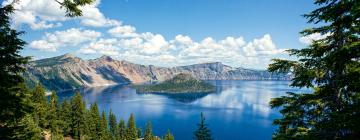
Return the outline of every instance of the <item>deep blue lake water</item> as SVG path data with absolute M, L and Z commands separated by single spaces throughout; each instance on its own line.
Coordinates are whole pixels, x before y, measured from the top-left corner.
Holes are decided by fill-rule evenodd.
M 153 126 L 153 131 L 157 136 L 165 134 L 168 129 L 172 132 L 177 140 L 188 140 L 193 139 L 193 132 L 196 128 L 200 118 L 200 112 L 204 113 L 208 125 L 212 132 L 212 136 L 216 140 L 269 140 L 276 127 L 272 125 L 272 120 L 280 117 L 278 110 L 270 108 L 268 104 L 271 98 L 283 95 L 288 91 L 295 92 L 307 92 L 310 90 L 302 89 L 289 88 L 289 81 L 208 81 L 217 87 L 217 91 L 211 94 L 194 96 L 188 95 L 171 96 L 167 95 L 141 94 L 137 94 L 136 90 L 127 85 L 90 88 L 80 90 L 88 106 L 92 103 L 97 102 L 99 106 L 100 110 L 104 110 L 108 112 L 111 108 L 118 119 L 123 118 L 127 121 L 128 117 L 132 112 L 135 116 L 137 125 L 144 128 L 147 121 L 151 121 Z M 68 92 L 58 93 L 60 99 L 67 98 L 73 96 L 74 90 Z

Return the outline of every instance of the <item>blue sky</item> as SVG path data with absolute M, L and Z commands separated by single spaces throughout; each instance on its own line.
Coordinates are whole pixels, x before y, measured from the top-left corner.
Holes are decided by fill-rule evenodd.
M 67 53 L 71 53 L 79 57 L 86 59 L 96 58 L 102 55 L 109 55 L 116 59 L 129 61 L 142 64 L 152 64 L 162 66 L 173 66 L 207 62 L 219 61 L 234 67 L 242 67 L 260 69 L 265 69 L 272 58 L 288 58 L 282 50 L 292 48 L 303 48 L 314 39 L 321 38 L 320 34 L 307 37 L 300 37 L 299 32 L 304 29 L 311 27 L 301 15 L 307 13 L 316 8 L 312 0 L 302 0 L 298 1 L 290 0 L 169 0 L 108 0 L 96 1 L 92 6 L 82 7 L 85 16 L 71 19 L 63 17 L 63 12 L 53 0 L 21 0 L 16 6 L 19 10 L 12 15 L 14 28 L 27 31 L 23 38 L 29 43 L 21 53 L 25 55 L 32 56 L 36 59 L 51 57 Z M 4 0 L 3 5 L 8 2 Z

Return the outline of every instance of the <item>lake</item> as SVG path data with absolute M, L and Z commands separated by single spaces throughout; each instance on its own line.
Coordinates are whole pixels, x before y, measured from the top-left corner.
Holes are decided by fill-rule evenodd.
M 153 126 L 153 131 L 155 135 L 164 135 L 168 129 L 172 132 L 177 140 L 188 140 L 193 139 L 193 131 L 197 128 L 196 124 L 200 121 L 200 112 L 204 113 L 208 125 L 211 130 L 213 138 L 217 140 L 262 140 L 271 139 L 272 134 L 277 127 L 272 125 L 272 120 L 281 116 L 276 109 L 271 109 L 268 104 L 271 98 L 283 95 L 288 91 L 295 92 L 310 92 L 306 89 L 298 89 L 289 87 L 289 81 L 228 81 L 207 81 L 216 86 L 216 92 L 211 94 L 199 94 L 195 96 L 191 95 L 165 95 L 143 94 L 137 94 L 136 90 L 127 85 L 123 85 L 103 87 L 89 88 L 80 90 L 88 106 L 92 103 L 97 102 L 100 110 L 104 110 L 108 112 L 111 108 L 118 119 L 123 118 L 127 121 L 128 117 L 132 112 L 135 116 L 137 125 L 144 129 L 146 122 L 151 121 Z M 69 92 L 57 93 L 60 99 L 68 98 L 74 95 L 74 91 L 67 91 Z

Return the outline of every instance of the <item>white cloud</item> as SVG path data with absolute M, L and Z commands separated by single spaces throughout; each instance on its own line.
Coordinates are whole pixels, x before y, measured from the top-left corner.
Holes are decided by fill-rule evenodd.
M 55 43 L 50 43 L 44 40 L 35 40 L 37 41 L 33 41 L 30 43 L 30 47 L 33 49 L 45 51 L 51 52 L 55 52 L 57 49 L 58 45 Z
M 117 39 L 100 39 L 99 41 L 90 43 L 90 44 L 86 46 L 81 48 L 78 52 L 84 54 L 93 54 L 100 53 L 98 54 L 108 55 L 112 56 L 120 54 L 118 53 L 119 48 L 113 46 L 117 43 Z
M 136 29 L 135 27 L 127 25 L 123 25 L 125 26 L 117 26 L 113 28 L 108 30 L 108 33 L 115 37 L 125 38 L 128 37 L 135 37 L 139 35 L 135 33 Z
M 299 40 L 300 42 L 306 45 L 309 45 L 314 41 L 318 40 L 323 39 L 330 35 L 329 33 L 327 34 L 314 33 L 306 36 L 304 36 L 300 37 Z
M 246 56 L 252 56 L 263 55 L 267 55 L 283 53 L 286 50 L 284 49 L 277 49 L 271 38 L 269 34 L 265 34 L 262 38 L 258 39 L 254 39 L 253 41 L 248 43 L 243 49 L 244 53 L 245 51 Z
M 96 0 L 93 4 L 89 5 L 86 5 L 80 8 L 82 11 L 83 15 L 80 17 L 79 18 L 81 19 L 81 23 L 86 26 L 101 27 L 112 26 L 116 26 L 122 24 L 119 21 L 107 18 L 102 14 L 98 8 L 97 8 L 100 3 L 100 0 Z
M 167 40 L 161 35 L 147 32 L 145 33 L 136 33 L 137 37 L 131 37 L 123 38 L 123 36 L 116 36 L 120 38 L 112 38 L 111 41 L 105 41 L 109 39 L 101 39 L 95 43 L 91 43 L 81 48 L 77 53 L 86 54 L 106 54 L 111 55 L 116 58 L 130 61 L 142 64 L 152 64 L 162 66 L 169 66 L 184 65 L 198 63 L 219 61 L 234 66 L 239 66 L 258 67 L 267 65 L 271 58 L 271 56 L 283 53 L 283 49 L 278 49 L 272 40 L 270 35 L 267 34 L 250 42 L 246 42 L 243 37 L 227 37 L 221 40 L 216 40 L 210 37 L 208 37 L 198 42 L 192 40 L 189 36 L 179 35 L 175 36 L 175 38 L 171 40 Z M 117 33 L 129 32 L 134 33 L 135 30 L 130 30 L 120 29 Z
M 11 16 L 14 26 L 17 27 L 23 24 L 29 25 L 34 30 L 41 29 L 45 29 L 62 26 L 62 22 L 71 19 L 71 18 L 66 18 L 65 15 L 65 8 L 60 8 L 60 4 L 59 4 L 54 0 L 21 0 L 14 4 L 15 11 Z M 101 27 L 112 26 L 116 26 L 121 24 L 119 21 L 107 18 L 103 15 L 97 7 L 100 3 L 100 0 L 96 0 L 93 4 L 84 6 L 79 8 L 83 11 L 83 16 L 76 18 L 72 18 L 72 19 L 79 19 L 81 24 L 87 26 Z M 6 5 L 12 2 L 14 0 L 5 0 L 1 5 Z M 61 1 L 63 0 L 58 0 Z
M 100 37 L 102 33 L 90 30 L 83 30 L 75 28 L 70 28 L 70 29 L 62 31 L 56 31 L 53 33 L 45 33 L 45 36 L 43 36 L 43 39 L 39 40 L 32 41 L 30 44 L 30 48 L 39 50 L 44 51 L 56 51 L 59 47 L 64 46 L 76 46 L 83 43 L 87 42 L 94 41 L 99 37 Z

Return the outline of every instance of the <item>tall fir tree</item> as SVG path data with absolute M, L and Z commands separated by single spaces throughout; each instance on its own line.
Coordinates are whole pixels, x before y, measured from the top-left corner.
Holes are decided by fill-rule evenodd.
M 58 97 L 56 93 L 54 92 L 52 92 L 50 99 L 49 107 L 48 112 L 47 119 L 49 123 L 48 123 L 51 136 L 51 140 L 63 139 L 62 138 L 63 134 L 61 129 L 60 126 L 62 122 L 61 121 L 59 117 L 60 112 L 59 110 Z
M 22 88 L 26 88 L 26 86 L 21 86 L 23 79 L 20 74 L 24 71 L 24 66 L 30 58 L 26 57 L 22 57 L 19 53 L 21 49 L 22 51 L 25 42 L 18 37 L 25 32 L 19 32 L 11 28 L 10 27 L 10 16 L 14 11 L 13 5 L 5 5 L 0 8 L 0 92 L 1 96 L 0 101 L 0 139 L 10 139 L 14 134 L 18 122 L 24 117 L 26 113 L 32 113 L 32 106 L 29 101 L 29 93 L 27 92 L 24 93 Z
M 118 134 L 117 134 L 119 139 L 121 140 L 125 140 L 126 138 L 126 129 L 127 131 L 125 120 L 124 119 L 120 119 L 118 126 Z
M 105 112 L 106 111 L 102 111 L 101 117 L 100 120 L 100 135 L 99 135 L 101 140 L 105 140 L 110 139 L 109 130 L 107 118 Z
M 126 134 L 126 140 L 136 140 L 138 137 L 138 131 L 136 127 L 134 115 L 132 114 L 131 114 L 128 121 L 127 125 Z
M 298 57 L 298 60 L 291 60 L 273 59 L 274 63 L 270 64 L 268 70 L 274 72 L 292 72 L 294 77 L 290 86 L 301 88 L 305 87 L 314 89 L 312 93 L 295 93 L 289 92 L 287 96 L 272 99 L 270 103 L 273 108 L 281 108 L 282 117 L 278 119 L 274 120 L 274 124 L 279 126 L 277 131 L 274 134 L 274 139 L 358 139 L 360 135 L 360 84 L 359 80 L 360 74 L 360 42 L 359 38 L 360 30 L 359 20 L 360 16 L 360 2 L 357 0 L 315 0 L 315 4 L 321 7 L 305 15 L 309 23 L 319 24 L 315 28 L 306 29 L 300 33 L 304 36 L 315 34 L 320 34 L 327 37 L 321 39 L 315 40 L 307 48 L 301 49 L 294 49 L 288 50 L 289 54 Z
M 38 125 L 42 128 L 46 128 L 48 125 L 47 117 L 48 113 L 47 111 L 48 111 L 47 99 L 45 94 L 45 89 L 38 83 L 32 91 L 31 93 L 31 97 L 30 98 L 33 103 L 34 109 L 34 117 Z
M 84 134 L 86 130 L 85 114 L 85 107 L 84 102 L 80 93 L 78 92 L 77 92 L 71 101 L 71 121 L 72 119 L 71 125 L 72 129 L 72 133 L 75 139 L 80 139 Z
M 14 132 L 15 134 L 9 139 L 24 140 L 38 140 L 43 138 L 42 130 L 34 120 L 33 116 L 30 114 L 28 114 L 24 116 L 26 117 L 22 117 L 19 122 L 18 124 L 18 128 L 16 132 Z
M 155 139 L 152 132 L 152 126 L 151 122 L 148 122 L 146 125 L 146 127 L 144 135 L 144 140 L 154 140 Z
M 174 136 L 171 134 L 170 130 L 168 130 L 163 139 L 166 140 L 174 140 Z
M 112 111 L 110 108 L 109 117 L 109 125 L 111 134 L 114 139 L 116 137 L 117 129 L 117 123 L 115 113 L 114 115 Z
M 71 125 L 72 127 L 72 119 L 71 121 L 72 115 L 71 106 L 69 101 L 68 100 L 64 100 L 61 105 L 61 109 L 60 109 L 61 111 L 59 113 L 59 119 L 61 120 L 60 127 L 62 130 L 64 136 L 69 136 L 71 134 L 72 130 Z
M 100 115 L 97 103 L 95 103 L 90 106 L 90 113 L 89 124 L 90 134 L 93 140 L 94 139 L 99 139 L 100 131 L 101 133 L 100 126 Z
M 30 96 L 29 92 L 23 92 L 28 88 L 24 85 L 24 81 L 21 75 L 25 69 L 24 67 L 27 63 L 30 58 L 28 57 L 24 57 L 19 54 L 23 47 L 27 43 L 18 37 L 25 32 L 19 32 L 11 28 L 10 23 L 10 16 L 15 10 L 13 6 L 18 0 L 14 0 L 9 4 L 1 5 L 0 10 L 0 92 L 1 96 L 0 101 L 0 139 L 12 139 L 14 136 L 17 139 L 23 139 L 19 137 L 20 135 L 26 137 L 26 134 L 32 134 L 29 132 L 19 132 L 18 128 L 22 128 L 23 125 L 19 123 L 25 120 L 25 122 L 30 122 L 28 113 L 32 113 L 33 107 L 30 101 Z M 81 16 L 82 12 L 80 6 L 91 4 L 94 0 L 79 0 L 73 1 L 69 0 L 65 0 L 61 2 L 54 0 L 61 5 L 61 8 L 64 8 L 66 16 L 70 17 Z
M 200 118 L 200 123 L 198 123 L 198 129 L 194 132 L 194 136 L 196 140 L 212 140 L 211 133 L 210 129 L 208 128 L 206 123 L 205 122 L 205 118 L 203 114 L 204 113 L 201 113 Z

